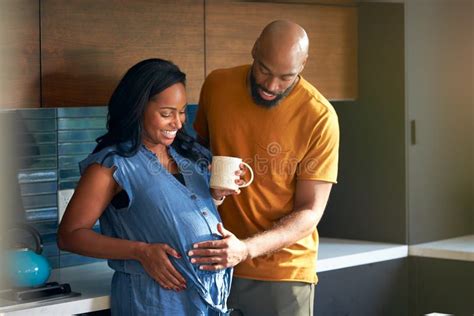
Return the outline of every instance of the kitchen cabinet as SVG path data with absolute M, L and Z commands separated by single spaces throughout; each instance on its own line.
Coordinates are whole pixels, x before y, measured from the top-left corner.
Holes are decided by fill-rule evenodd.
M 406 122 L 408 139 L 406 143 L 407 157 L 407 183 L 408 243 L 422 250 L 413 261 L 417 287 L 415 313 L 419 315 L 434 311 L 457 315 L 471 315 L 474 311 L 473 295 L 474 291 L 474 151 L 474 119 L 473 114 L 474 98 L 473 87 L 474 59 L 474 31 L 473 27 L 474 5 L 472 1 L 447 1 L 435 0 L 430 2 L 422 1 L 409 1 L 405 3 L 406 47 L 405 51 L 406 65 Z M 454 258 L 450 255 L 442 256 L 438 252 L 456 253 Z M 424 253 L 432 254 L 427 258 L 419 257 Z M 449 46 L 443 45 L 449 40 Z M 415 128 L 410 128 L 413 121 Z
M 144 0 L 128 1 L 112 0 L 108 1 L 74 0 L 66 2 L 59 0 L 32 1 L 26 0 L 5 0 L 0 4 L 7 9 L 1 11 L 2 38 L 0 42 L 1 62 L 0 66 L 1 92 L 0 106 L 4 108 L 43 107 L 96 106 L 106 104 L 112 92 L 127 69 L 140 60 L 147 58 L 156 57 L 172 60 L 187 74 L 188 103 L 197 103 L 200 89 L 206 75 L 215 68 L 232 66 L 251 62 L 250 51 L 258 34 L 266 23 L 279 18 L 288 18 L 302 24 L 307 30 L 310 37 L 310 57 L 303 75 L 331 100 L 357 99 L 357 4 L 352 0 L 291 2 L 277 1 L 250 2 L 205 0 L 159 1 Z
M 295 21 L 305 28 L 310 40 L 309 58 L 302 75 L 311 83 L 327 98 L 331 100 L 357 99 L 357 40 L 358 36 L 357 23 L 357 9 L 356 5 L 340 6 L 332 6 L 307 3 L 289 3 L 207 0 L 205 9 L 206 21 L 206 74 L 215 69 L 228 67 L 252 62 L 251 51 L 254 43 L 264 26 L 274 19 L 289 19 Z
M 114 0 L 110 1 L 76 0 L 66 2 L 59 0 L 41 0 L 41 52 L 42 74 L 42 106 L 52 107 L 65 106 L 105 105 L 119 80 L 130 67 L 140 60 L 155 57 L 172 60 L 187 74 L 187 87 L 189 102 L 196 102 L 204 76 L 204 36 L 203 1 L 190 0 L 176 1 L 124 1 Z
M 474 1 L 456 1 L 452 3 L 436 0 L 431 3 L 413 1 L 406 3 L 406 78 L 407 130 L 411 121 L 415 123 L 416 130 L 408 130 L 410 133 L 415 132 L 416 139 L 414 143 L 407 141 L 407 190 L 412 193 L 408 196 L 410 243 L 415 244 L 474 234 L 474 118 L 473 114 L 474 104 L 474 30 L 473 26 L 474 14 Z M 449 46 L 443 45 L 448 40 Z
M 21 0 L 2 0 L 0 3 L 0 109 L 7 108 L 40 107 L 40 58 L 39 35 L 39 1 Z
M 474 233 L 473 157 L 472 74 L 465 69 L 472 69 L 473 44 L 472 23 L 472 2 L 418 1 L 414 0 L 403 3 L 360 3 L 359 8 L 359 98 L 353 102 L 334 102 L 341 128 L 340 174 L 319 228 L 320 236 L 408 244 L 410 249 L 422 243 L 440 241 L 446 242 L 454 238 L 464 239 Z M 401 307 L 409 299 L 411 311 L 416 315 L 434 312 L 453 314 L 472 314 L 473 254 L 472 246 L 445 246 L 446 250 L 455 250 L 458 256 L 439 257 L 426 252 L 412 252 L 408 262 L 410 295 L 398 297 Z M 365 297 L 349 288 L 339 294 L 357 305 L 358 300 L 370 299 L 370 293 Z M 416 141 L 412 142 L 411 120 L 416 122 Z M 375 284 L 371 274 L 367 272 L 364 279 Z M 381 294 L 386 286 L 379 283 Z M 386 276 L 385 282 L 392 282 L 390 277 Z M 441 44 L 449 40 L 449 47 Z M 392 293 L 386 292 L 388 299 Z

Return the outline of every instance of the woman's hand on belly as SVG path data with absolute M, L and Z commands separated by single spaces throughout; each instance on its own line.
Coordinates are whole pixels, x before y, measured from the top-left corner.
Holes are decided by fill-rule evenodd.
M 178 252 L 167 244 L 157 243 L 151 244 L 143 243 L 138 249 L 138 257 L 140 262 L 148 274 L 165 289 L 169 289 L 177 291 L 184 290 L 186 287 L 186 281 L 182 275 L 178 272 L 169 259 L 168 255 L 172 256 L 178 259 L 182 258 Z

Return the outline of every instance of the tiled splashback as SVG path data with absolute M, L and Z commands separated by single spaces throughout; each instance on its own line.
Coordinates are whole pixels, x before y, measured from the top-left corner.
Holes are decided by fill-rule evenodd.
M 23 109 L 0 113 L 0 115 L 9 115 L 13 121 L 14 133 L 17 137 L 16 148 L 18 167 L 17 177 L 21 199 L 27 222 L 31 223 L 42 235 L 44 246 L 44 253 L 54 268 L 76 265 L 97 261 L 98 260 L 58 250 L 56 243 L 57 221 L 58 217 L 57 190 L 74 189 L 80 177 L 79 173 L 78 162 L 85 158 L 94 148 L 96 144 L 95 139 L 106 132 L 107 107 L 78 107 L 76 108 L 63 108 Z M 194 135 L 191 125 L 194 119 L 197 105 L 188 105 L 187 110 L 187 121 L 185 127 L 190 133 Z M 100 227 L 96 225 L 93 230 L 100 231 Z

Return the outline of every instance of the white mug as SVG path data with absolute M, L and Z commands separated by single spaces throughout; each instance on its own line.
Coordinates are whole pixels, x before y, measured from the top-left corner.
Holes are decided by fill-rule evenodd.
M 212 161 L 212 166 L 210 183 L 210 187 L 216 189 L 222 189 L 237 190 L 237 189 L 249 186 L 253 182 L 254 174 L 252 169 L 247 163 L 243 162 L 241 158 L 225 156 L 213 156 Z M 235 174 L 236 171 L 240 170 L 240 164 L 243 164 L 250 172 L 250 180 L 246 183 L 242 185 L 238 185 L 235 181 L 241 177 Z

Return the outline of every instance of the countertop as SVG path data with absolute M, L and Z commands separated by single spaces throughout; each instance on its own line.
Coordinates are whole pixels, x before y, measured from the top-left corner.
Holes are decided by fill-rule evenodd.
M 344 268 L 407 257 L 411 255 L 474 261 L 474 235 L 412 246 L 365 241 L 325 238 L 320 238 L 319 255 L 317 269 L 318 273 Z M 113 272 L 105 262 L 95 263 L 53 270 L 50 280 L 60 283 L 69 283 L 74 292 L 80 292 L 81 296 L 62 299 L 19 304 L 10 301 L 0 300 L 0 315 L 69 315 L 106 309 L 110 308 L 110 284 Z
M 412 256 L 426 257 L 442 259 L 458 260 L 474 262 L 474 234 L 465 236 L 437 241 L 413 245 L 409 247 L 409 255 Z
M 361 265 L 395 259 L 407 257 L 408 253 L 408 246 L 406 245 L 384 243 L 354 240 L 326 238 L 321 238 L 319 248 L 319 254 L 317 264 L 317 273 L 321 272 L 356 266 Z
M 58 269 L 53 270 L 49 280 L 62 284 L 68 282 L 71 286 L 72 291 L 81 293 L 80 296 L 62 299 L 46 300 L 28 303 L 17 303 L 0 299 L 0 315 L 26 315 L 30 316 L 37 315 L 69 315 L 107 309 L 110 307 L 110 285 L 113 272 L 105 262 L 102 262 L 71 267 Z

